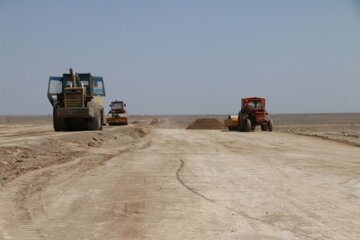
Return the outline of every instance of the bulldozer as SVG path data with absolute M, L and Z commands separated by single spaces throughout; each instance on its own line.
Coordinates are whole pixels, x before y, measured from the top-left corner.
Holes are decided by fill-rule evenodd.
M 117 100 L 110 103 L 112 104 L 108 105 L 110 106 L 109 116 L 110 117 L 106 118 L 106 122 L 110 125 L 128 125 L 128 115 L 126 110 L 125 109 L 126 105 L 123 101 L 119 101 Z
M 260 125 L 262 131 L 273 131 L 273 120 L 270 118 L 268 113 L 265 108 L 266 100 L 265 98 L 252 97 L 248 98 L 242 98 L 242 104 L 241 109 L 237 115 L 229 115 L 227 119 L 224 122 L 224 126 L 230 130 L 228 131 L 239 131 L 246 132 L 255 131 L 256 126 Z
M 104 116 L 103 97 L 106 97 L 103 77 L 93 76 L 89 73 L 74 73 L 73 69 L 69 68 L 69 73 L 65 73 L 61 76 L 50 76 L 48 86 L 48 98 L 53 108 L 53 127 L 55 131 L 93 130 L 102 130 Z

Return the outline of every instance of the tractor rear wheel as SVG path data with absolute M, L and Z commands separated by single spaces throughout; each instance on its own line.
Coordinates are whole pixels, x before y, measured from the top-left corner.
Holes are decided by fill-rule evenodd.
M 266 124 L 262 124 L 261 127 L 262 132 L 263 131 L 267 131 L 268 129 L 268 125 Z
M 245 127 L 245 131 L 248 132 L 250 132 L 252 129 L 252 125 L 250 119 L 246 119 L 245 123 L 246 123 Z
M 56 112 L 56 108 L 54 108 L 53 111 L 53 127 L 56 132 L 61 131 L 67 131 L 67 126 L 66 119 L 60 118 L 58 118 Z
M 269 119 L 267 129 L 268 127 L 268 131 L 272 132 L 273 130 L 273 123 L 272 119 Z

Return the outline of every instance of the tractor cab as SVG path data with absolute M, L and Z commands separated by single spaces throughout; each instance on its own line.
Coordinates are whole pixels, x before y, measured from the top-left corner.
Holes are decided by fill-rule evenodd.
M 251 118 L 251 121 L 257 124 L 262 124 L 266 119 L 268 114 L 265 109 L 265 102 L 266 102 L 265 98 L 261 98 L 253 97 L 251 98 L 243 98 L 242 101 L 242 107 L 241 111 L 244 113 L 247 113 L 248 117 Z
M 125 110 L 126 104 L 122 101 L 114 101 L 109 105 L 111 109 L 109 113 L 124 113 L 127 111 Z
M 265 109 L 265 101 L 267 101 L 263 98 L 260 98 L 254 97 L 252 98 L 243 98 L 242 101 L 242 109 Z
M 103 79 L 102 77 L 93 76 L 89 73 L 73 73 L 72 69 L 70 69 L 70 73 L 64 73 L 62 77 L 49 77 L 48 98 L 53 107 L 83 107 L 87 107 L 87 103 L 93 99 L 101 105 L 103 104 L 102 99 L 105 95 L 105 91 Z M 65 103 L 70 103 L 69 106 Z

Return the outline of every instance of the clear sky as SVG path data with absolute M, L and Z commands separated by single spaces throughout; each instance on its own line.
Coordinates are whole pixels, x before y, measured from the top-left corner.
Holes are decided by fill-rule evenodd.
M 360 2 L 355 0 L 251 0 L 247 1 L 235 0 L 103 0 L 0 0 L 0 114 L 50 114 L 52 110 L 46 96 L 48 75 L 61 75 L 71 67 L 78 72 L 87 72 L 104 77 L 107 93 L 106 102 L 116 99 L 125 99 L 130 114 L 220 114 L 235 113 L 239 110 L 241 97 L 262 96 L 268 98 L 268 110 L 273 113 L 360 112 Z

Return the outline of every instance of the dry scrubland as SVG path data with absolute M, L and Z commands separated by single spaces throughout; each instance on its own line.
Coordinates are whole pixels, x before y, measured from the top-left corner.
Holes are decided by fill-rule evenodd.
M 293 114 L 289 115 L 273 115 L 275 126 L 274 132 L 261 132 L 259 128 L 253 133 L 229 132 L 225 130 L 185 130 L 197 118 L 213 118 L 223 121 L 226 116 L 131 116 L 129 126 L 107 127 L 102 132 L 52 132 L 51 117 L 0 117 L 0 239 L 257 239 L 261 240 L 298 239 L 360 239 L 360 114 Z

